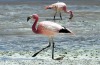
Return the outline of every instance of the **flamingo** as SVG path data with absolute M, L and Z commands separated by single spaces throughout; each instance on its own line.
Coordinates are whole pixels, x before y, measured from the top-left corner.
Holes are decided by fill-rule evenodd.
M 73 12 L 71 10 L 67 10 L 67 7 L 65 3 L 63 2 L 59 2 L 52 4 L 45 7 L 46 11 L 48 9 L 54 9 L 52 10 L 56 11 L 54 15 L 54 19 L 55 21 L 55 17 L 58 11 L 60 15 L 60 19 L 62 20 L 61 11 L 66 12 L 64 13 L 69 13 L 70 14 L 70 18 L 68 19 L 72 19 L 73 17 Z
M 27 16 L 27 21 L 28 23 L 29 19 L 35 20 L 35 21 L 32 26 L 32 31 L 37 34 L 40 34 L 48 36 L 49 40 L 49 45 L 44 48 L 43 48 L 39 51 L 35 53 L 32 57 L 34 57 L 42 51 L 51 46 L 52 43 L 52 59 L 54 59 L 54 44 L 55 44 L 53 40 L 54 35 L 56 35 L 58 33 L 72 33 L 73 35 L 72 31 L 71 31 L 68 29 L 56 23 L 49 21 L 45 21 L 39 22 L 37 25 L 38 19 L 39 21 L 39 16 L 36 14 L 34 14 L 32 15 L 28 17 Z

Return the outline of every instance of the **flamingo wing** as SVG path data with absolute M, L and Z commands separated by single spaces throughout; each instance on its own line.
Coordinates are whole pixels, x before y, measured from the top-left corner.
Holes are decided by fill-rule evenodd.
M 71 33 L 71 31 L 60 25 L 56 23 L 49 21 L 44 21 L 39 23 L 37 28 L 38 34 L 43 34 L 47 36 L 51 36 L 56 34 L 57 33 Z
M 56 23 L 48 21 L 42 21 L 44 22 L 40 22 L 39 25 L 43 25 L 41 26 L 48 30 L 54 32 L 59 32 L 59 30 L 63 28 L 62 26 Z
M 53 5 L 55 5 L 59 7 L 67 6 L 66 5 L 66 4 L 62 2 L 58 2 Z
M 49 6 L 53 8 L 52 9 L 56 10 L 57 11 L 62 11 L 64 6 L 66 6 L 66 4 L 62 2 L 59 2 L 52 4 Z

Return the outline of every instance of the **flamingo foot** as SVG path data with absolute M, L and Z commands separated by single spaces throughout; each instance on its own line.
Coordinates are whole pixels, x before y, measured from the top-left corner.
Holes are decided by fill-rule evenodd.
M 36 53 L 31 57 L 35 57 L 38 53 Z

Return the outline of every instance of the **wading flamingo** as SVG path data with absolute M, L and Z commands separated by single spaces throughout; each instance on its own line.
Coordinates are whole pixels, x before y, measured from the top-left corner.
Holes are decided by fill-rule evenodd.
M 27 21 L 29 21 L 29 19 L 35 20 L 34 24 L 32 26 L 32 31 L 37 34 L 41 34 L 45 35 L 49 37 L 49 45 L 39 51 L 35 53 L 32 57 L 34 57 L 43 50 L 51 46 L 52 43 L 52 59 L 54 59 L 54 44 L 55 44 L 53 40 L 53 36 L 58 33 L 72 33 L 73 34 L 70 30 L 56 23 L 49 21 L 44 21 L 40 22 L 37 24 L 39 17 L 37 14 L 34 14 L 32 15 L 28 17 L 27 16 Z
M 46 11 L 48 9 L 52 9 L 56 11 L 54 15 L 54 19 L 55 21 L 55 17 L 58 11 L 60 15 L 60 19 L 62 20 L 62 16 L 61 13 L 62 11 L 66 13 L 69 13 L 70 14 L 70 18 L 68 19 L 72 19 L 73 17 L 73 12 L 71 10 L 67 10 L 67 7 L 65 3 L 61 2 L 57 2 L 57 3 L 52 4 L 45 7 Z

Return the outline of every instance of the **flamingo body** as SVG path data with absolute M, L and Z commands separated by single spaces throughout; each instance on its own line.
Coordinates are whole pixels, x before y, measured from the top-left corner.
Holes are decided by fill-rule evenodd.
M 36 53 L 31 57 L 34 57 L 43 50 L 51 46 L 51 42 L 52 44 L 52 59 L 54 59 L 54 42 L 52 37 L 56 34 L 59 33 L 73 33 L 71 31 L 60 25 L 56 23 L 49 21 L 44 21 L 40 22 L 37 24 L 39 17 L 37 14 L 33 14 L 33 15 L 27 18 L 27 22 L 30 18 L 35 19 L 35 21 L 32 26 L 32 31 L 37 34 L 40 34 L 45 35 L 49 37 L 49 45 Z M 51 40 L 50 41 L 50 39 L 51 39 Z
M 72 19 L 73 15 L 73 12 L 72 11 L 67 9 L 67 5 L 63 2 L 59 2 L 52 4 L 45 7 L 45 9 L 54 9 L 52 10 L 56 11 L 54 15 L 54 20 L 57 12 L 60 13 L 60 17 L 62 21 L 61 11 L 62 12 L 69 13 L 70 14 L 70 18 L 68 19 Z
M 44 22 L 40 22 L 38 25 L 37 30 L 39 34 L 42 34 L 50 37 L 51 36 L 55 35 L 57 32 L 58 34 L 60 30 L 64 28 L 60 25 L 56 23 L 48 21 L 42 21 Z
M 64 7 L 66 7 L 66 4 L 62 2 L 58 2 L 50 5 L 48 6 L 50 7 L 54 10 L 58 12 L 64 11 L 63 8 Z

